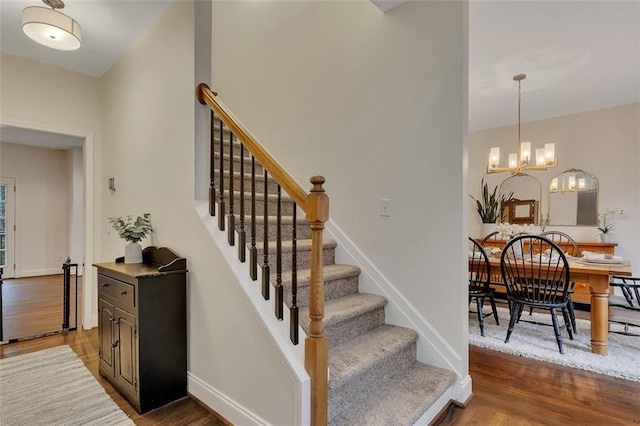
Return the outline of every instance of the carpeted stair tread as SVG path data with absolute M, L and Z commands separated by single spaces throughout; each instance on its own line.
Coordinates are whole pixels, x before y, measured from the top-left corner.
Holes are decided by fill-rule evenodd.
M 287 194 L 283 193 L 281 196 L 281 203 L 292 203 L 293 201 Z M 271 202 L 277 202 L 277 194 L 273 193 L 267 193 L 267 199 Z M 257 192 L 255 195 L 257 201 L 264 200 L 264 192 Z M 229 192 L 226 188 L 223 193 L 224 198 L 226 203 L 228 202 L 229 196 Z M 245 190 L 244 196 L 245 200 L 251 200 L 251 192 Z M 233 190 L 234 199 L 239 199 L 241 195 L 240 191 Z M 262 211 L 256 213 L 256 217 L 262 215 Z M 268 218 L 272 217 L 275 221 L 276 216 L 269 215 Z
M 350 407 L 330 419 L 329 425 L 370 426 L 394 426 L 413 425 L 436 400 L 450 387 L 454 384 L 456 377 L 454 372 L 437 367 L 426 365 L 416 361 L 410 368 L 400 373 L 393 375 L 376 385 L 370 387 L 366 395 L 362 395 L 361 402 Z
M 388 302 L 385 298 L 378 295 L 363 293 L 358 293 L 351 295 L 336 299 L 325 302 L 325 310 L 324 321 L 325 327 L 329 327 L 335 324 L 363 314 L 375 309 L 384 307 Z M 307 326 L 309 321 L 308 314 L 308 310 L 303 308 L 300 315 L 301 323 L 305 323 L 303 327 Z M 303 317 L 302 313 L 303 309 L 305 311 Z
M 376 367 L 387 359 L 390 359 L 409 345 L 417 341 L 419 335 L 414 331 L 407 328 L 389 325 L 382 325 L 376 329 L 345 342 L 333 349 L 329 356 L 329 368 L 330 374 L 329 385 L 330 391 L 338 388 L 362 374 L 375 374 Z M 415 351 L 411 360 L 415 360 Z
M 297 252 L 299 253 L 303 251 L 311 251 L 312 243 L 312 239 L 304 239 L 300 240 L 297 240 Z M 292 253 L 292 242 L 286 240 L 281 242 L 281 249 L 282 253 Z M 333 240 L 327 239 L 323 239 L 323 249 L 334 249 L 337 247 L 337 243 Z M 268 243 L 268 247 L 269 253 L 275 253 L 276 248 L 277 244 L 276 241 L 269 240 Z M 261 242 L 256 245 L 259 253 L 262 254 L 263 248 L 263 243 Z M 251 245 L 247 242 L 247 246 Z
M 328 265 L 323 268 L 323 275 L 325 284 L 329 282 L 344 278 L 349 278 L 360 275 L 361 271 L 359 267 L 347 264 L 331 264 L 333 265 Z M 309 286 L 311 271 L 310 269 L 299 269 L 297 272 L 297 282 L 298 288 Z M 291 271 L 287 271 L 282 273 L 282 283 L 284 286 L 291 285 Z

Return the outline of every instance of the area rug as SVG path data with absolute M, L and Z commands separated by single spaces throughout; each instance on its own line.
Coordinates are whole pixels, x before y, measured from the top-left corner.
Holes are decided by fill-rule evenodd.
M 14 425 L 58 425 L 62 426 L 81 425 L 135 425 L 109 396 L 103 388 L 69 346 L 65 345 L 36 352 L 0 360 L 0 422 L 3 426 Z
M 592 353 L 590 346 L 590 321 L 577 319 L 577 333 L 571 341 L 566 330 L 563 330 L 563 347 L 565 354 L 560 354 L 552 327 L 524 322 L 529 321 L 551 324 L 551 315 L 547 312 L 534 312 L 531 317 L 526 310 L 522 317 L 523 321 L 516 323 L 508 344 L 504 343 L 509 323 L 509 311 L 505 308 L 498 308 L 500 326 L 496 325 L 492 315 L 484 319 L 485 337 L 481 336 L 476 313 L 469 313 L 469 344 L 474 346 L 571 367 L 634 381 L 640 381 L 640 337 L 626 336 L 613 333 L 609 333 L 608 355 L 604 356 Z M 614 329 L 619 326 L 614 324 Z

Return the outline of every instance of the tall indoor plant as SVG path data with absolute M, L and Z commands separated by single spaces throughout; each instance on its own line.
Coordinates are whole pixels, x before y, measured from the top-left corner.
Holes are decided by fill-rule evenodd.
M 142 248 L 139 243 L 143 239 L 153 233 L 154 229 L 151 223 L 150 213 L 145 213 L 141 216 L 137 216 L 134 221 L 133 215 L 129 215 L 122 217 L 109 217 L 107 220 L 118 233 L 119 236 L 129 243 L 125 247 L 125 263 L 142 263 Z
M 488 185 L 482 177 L 481 186 L 482 187 L 481 196 L 478 200 L 471 195 L 468 195 L 476 202 L 476 209 L 480 217 L 483 224 L 496 224 L 501 218 L 505 208 L 505 202 L 511 198 L 513 194 L 513 192 L 507 195 L 503 194 L 498 195 L 498 186 L 496 185 L 490 194 Z

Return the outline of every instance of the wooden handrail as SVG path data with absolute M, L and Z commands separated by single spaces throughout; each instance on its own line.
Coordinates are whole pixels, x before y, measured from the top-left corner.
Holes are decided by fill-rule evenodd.
M 308 194 L 261 145 L 217 97 L 217 93 L 211 91 L 207 84 L 201 82 L 196 89 L 196 97 L 202 105 L 208 105 L 218 117 L 244 145 L 255 158 L 304 212 L 310 224 L 312 245 L 309 296 L 309 332 L 305 341 L 305 367 L 311 379 L 311 425 L 327 425 L 328 417 L 328 341 L 324 333 L 323 238 L 324 223 L 329 219 L 329 199 L 323 187 L 325 180 L 322 176 L 311 177 L 312 188 Z M 224 215 L 223 211 L 218 214 Z M 220 174 L 222 180 L 222 170 Z
M 224 123 L 245 145 L 248 150 L 255 156 L 257 161 L 261 164 L 299 206 L 307 213 L 308 194 L 260 144 L 255 138 L 239 121 L 217 97 L 216 93 L 211 91 L 207 84 L 201 83 L 197 86 L 196 97 L 200 103 L 209 105 Z

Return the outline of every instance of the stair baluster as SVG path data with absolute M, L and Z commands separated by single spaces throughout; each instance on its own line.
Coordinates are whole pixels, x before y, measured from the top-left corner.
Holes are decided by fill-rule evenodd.
M 276 226 L 276 274 L 275 297 L 275 315 L 278 320 L 283 320 L 283 296 L 282 273 L 282 233 L 281 228 L 282 224 L 281 217 L 281 188 L 279 184 L 277 186 L 277 203 Z
M 197 88 L 196 97 L 201 104 L 209 106 L 217 115 L 222 123 L 221 128 L 220 170 L 220 187 L 215 189 L 218 201 L 219 230 L 224 231 L 224 194 L 224 155 L 222 149 L 223 126 L 227 125 L 236 137 L 243 142 L 251 155 L 251 178 L 252 182 L 251 203 L 251 235 L 249 272 L 253 280 L 257 280 L 256 213 L 256 204 L 255 160 L 264 168 L 264 261 L 262 267 L 263 281 L 262 289 L 268 299 L 269 286 L 268 239 L 268 176 L 271 175 L 275 181 L 293 201 L 294 210 L 298 205 L 305 214 L 311 229 L 310 269 L 309 273 L 308 332 L 305 340 L 304 357 L 305 368 L 311 378 L 310 397 L 311 408 L 310 421 L 311 425 L 326 425 L 328 421 L 328 342 L 324 329 L 323 236 L 324 224 L 329 218 L 329 201 L 323 186 L 325 178 L 318 176 L 310 178 L 313 188 L 307 193 L 277 162 L 247 130 L 234 118 L 205 83 L 200 83 Z M 296 213 L 293 218 L 292 251 L 293 270 L 292 277 L 291 337 L 295 344 L 298 340 L 298 312 L 296 264 Z M 233 156 L 228 160 L 233 161 Z
M 251 201 L 251 243 L 249 252 L 250 256 L 250 276 L 253 281 L 257 281 L 257 259 L 256 236 L 256 191 L 255 168 L 255 158 L 252 154 L 251 159 L 251 180 L 252 184 Z
M 269 241 L 268 234 L 268 184 L 267 186 L 268 178 L 268 174 L 266 168 L 264 170 L 264 199 L 263 201 L 264 207 L 263 239 L 263 253 L 262 276 L 262 295 L 265 300 L 270 300 L 270 269 L 268 257 L 269 251 L 268 245 Z
M 220 185 L 218 197 L 218 226 L 219 230 L 224 231 L 225 229 L 225 212 L 224 189 L 224 155 L 223 144 L 224 122 L 220 120 L 219 141 L 219 181 Z M 232 159 L 229 160 L 232 162 Z
M 292 258 L 291 273 L 292 301 L 290 309 L 290 339 L 295 346 L 299 343 L 299 334 L 298 330 L 299 320 L 299 310 L 297 302 L 297 216 L 297 204 L 293 202 L 292 221 Z
M 215 180 L 215 159 L 214 155 L 215 151 L 215 114 L 213 110 L 211 110 L 210 137 L 210 176 L 209 199 L 209 213 L 211 216 L 215 216 L 215 203 L 216 199 Z
M 241 157 L 240 166 L 240 210 L 239 227 L 240 227 L 238 235 L 239 242 L 238 243 L 238 257 L 241 262 L 245 262 L 246 258 L 246 242 L 245 219 L 245 207 L 244 198 L 245 194 L 244 181 L 245 177 L 244 170 L 244 144 L 240 140 L 240 159 Z
M 234 203 L 235 196 L 234 193 L 234 157 L 233 148 L 234 136 L 233 132 L 230 132 L 229 141 L 229 159 L 230 157 L 229 166 L 229 214 L 227 218 L 228 224 L 228 243 L 231 247 L 235 245 L 235 226 Z

